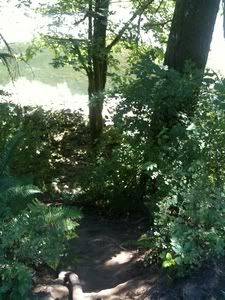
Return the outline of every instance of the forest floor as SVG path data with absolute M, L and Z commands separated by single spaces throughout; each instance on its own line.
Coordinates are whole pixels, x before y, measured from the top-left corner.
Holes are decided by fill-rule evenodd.
M 85 216 L 81 221 L 78 231 L 79 238 L 72 240 L 70 246 L 70 251 L 67 257 L 62 260 L 62 270 L 76 273 L 79 277 L 81 284 L 84 293 L 100 292 L 100 295 L 105 295 L 104 299 L 142 299 L 146 298 L 149 291 L 157 279 L 157 272 L 144 267 L 143 261 L 144 253 L 136 249 L 134 243 L 146 229 L 146 224 L 141 220 L 132 221 L 120 220 L 111 220 L 100 217 Z M 42 284 L 47 284 L 47 277 L 42 277 Z

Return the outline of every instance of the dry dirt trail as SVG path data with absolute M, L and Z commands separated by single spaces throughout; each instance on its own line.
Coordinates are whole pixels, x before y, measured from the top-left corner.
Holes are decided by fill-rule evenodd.
M 72 241 L 69 256 L 63 259 L 63 270 L 72 272 L 78 275 L 80 284 L 86 299 L 145 299 L 150 289 L 154 284 L 157 276 L 143 267 L 142 258 L 142 254 L 135 249 L 129 249 L 124 245 L 130 241 L 136 240 L 144 230 L 143 222 L 129 222 L 125 220 L 114 221 L 98 217 L 85 216 L 81 221 L 78 231 L 79 238 Z M 56 296 L 48 299 L 70 299 L 71 296 Z M 49 292 L 51 289 L 45 289 Z
M 135 250 L 128 249 L 123 245 L 130 241 L 137 239 L 143 231 L 143 225 L 141 224 L 123 221 L 112 221 L 101 218 L 86 217 L 81 224 L 78 234 L 79 238 L 72 243 L 72 248 L 74 252 L 74 255 L 78 260 L 74 267 L 72 266 L 67 266 L 79 276 L 83 287 L 83 292 L 91 292 L 114 288 L 121 284 L 125 284 L 118 290 L 117 294 L 124 299 L 135 299 L 135 295 L 136 297 L 143 295 L 152 283 L 149 279 L 150 275 L 148 270 L 144 269 L 143 265 L 140 261 L 142 255 Z
M 225 263 L 224 259 L 215 264 L 206 264 L 197 272 L 192 273 L 190 277 L 180 279 L 171 281 L 171 277 L 164 276 L 162 272 L 153 267 L 148 269 L 144 268 L 142 263 L 143 253 L 139 252 L 134 248 L 133 250 L 126 246 L 131 241 L 135 241 L 147 228 L 143 222 L 135 222 L 123 220 L 116 221 L 97 217 L 85 216 L 81 221 L 78 232 L 79 238 L 72 240 L 70 246 L 70 252 L 67 257 L 62 258 L 62 266 L 59 271 L 66 271 L 60 273 L 59 279 L 54 279 L 53 275 L 44 273 L 37 279 L 35 292 L 38 297 L 35 299 L 48 300 L 126 300 L 132 299 L 137 300 L 221 300 L 225 299 Z M 63 280 L 65 277 L 65 272 L 72 272 L 67 274 L 69 284 L 66 286 Z M 71 283 L 73 283 L 73 289 L 71 289 Z

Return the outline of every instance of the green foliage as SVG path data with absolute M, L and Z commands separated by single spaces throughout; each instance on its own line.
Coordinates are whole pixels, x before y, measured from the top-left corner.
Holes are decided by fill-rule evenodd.
M 138 201 L 136 187 L 137 177 L 140 172 L 137 162 L 141 159 L 141 153 L 135 152 L 126 141 L 126 137 L 121 135 L 121 132 L 115 128 L 108 128 L 104 134 L 96 152 L 89 165 L 81 178 L 81 186 L 85 196 L 85 200 L 89 202 L 92 205 L 97 206 L 99 210 L 102 210 L 109 215 L 110 213 L 117 214 L 133 212 L 140 208 Z
M 180 272 L 184 273 L 190 270 L 190 267 L 200 266 L 204 261 L 219 257 L 224 255 L 225 240 L 224 237 L 224 211 L 225 207 L 224 190 L 224 132 L 225 128 L 224 117 L 224 81 L 214 81 L 206 79 L 211 86 L 207 94 L 203 94 L 199 99 L 199 105 L 191 124 L 188 129 L 188 138 L 183 144 L 179 161 L 180 167 L 175 170 L 173 185 L 169 193 L 163 200 L 159 202 L 159 213 L 156 221 L 161 230 L 161 241 L 165 246 L 165 251 L 171 253 Z M 175 215 L 171 209 L 177 208 Z M 193 152 L 195 156 L 193 160 Z
M 15 216 L 21 211 L 26 208 L 32 199 L 40 194 L 40 190 L 36 187 L 30 184 L 24 180 L 24 181 L 19 180 L 11 177 L 1 177 L 0 180 L 0 199 L 1 201 L 0 216 L 4 218 L 6 217 L 8 218 L 14 216 Z
M 63 242 L 66 239 L 70 239 L 76 236 L 75 229 L 78 223 L 71 221 L 79 218 L 79 212 L 75 209 L 64 209 L 61 207 L 48 207 L 45 205 L 38 202 L 34 202 L 28 205 L 26 209 L 7 222 L 2 223 L 2 231 L 1 235 L 2 251 L 4 254 L 4 261 L 10 262 L 11 261 L 17 261 L 22 262 L 29 266 L 31 265 L 36 266 L 40 265 L 41 263 L 45 263 L 53 268 L 57 267 L 60 257 L 64 252 L 66 248 Z
M 174 0 L 160 1 L 156 0 L 158 1 L 154 1 L 144 10 L 143 15 L 146 19 L 142 23 L 141 30 L 147 34 L 151 33 L 151 44 L 157 45 L 162 51 L 167 42 L 168 36 L 169 31 L 174 10 Z M 131 0 L 135 7 L 140 6 L 140 2 L 136 0 Z M 136 30 L 138 31 L 138 26 L 136 25 L 137 26 Z M 142 18 L 142 14 L 140 17 Z
M 122 158 L 126 157 L 126 169 L 132 162 L 133 168 L 133 175 L 136 179 L 134 185 L 144 187 L 144 200 L 154 221 L 155 233 L 142 238 L 139 243 L 151 248 L 149 252 L 148 262 L 163 260 L 163 267 L 175 267 L 182 274 L 201 265 L 204 261 L 224 255 L 224 209 L 225 205 L 224 200 L 224 147 L 225 118 L 224 111 L 224 80 L 219 78 L 213 72 L 206 72 L 205 76 L 195 71 L 190 65 L 186 65 L 186 70 L 182 75 L 173 70 L 168 70 L 150 62 L 149 54 L 145 54 L 134 66 L 129 78 L 120 86 L 121 94 L 121 104 L 115 119 L 116 125 L 122 134 L 121 143 L 116 152 L 124 151 Z M 141 185 L 142 174 L 145 174 L 145 186 Z M 134 153 L 135 160 L 133 162 L 129 153 Z M 114 172 L 120 173 L 121 166 L 115 165 L 118 169 Z
M 193 268 L 199 267 L 205 261 L 212 260 L 224 255 L 225 240 L 224 239 L 224 190 L 213 188 L 210 184 L 206 185 L 206 179 L 201 180 L 205 183 L 197 181 L 195 186 L 192 186 L 189 190 L 179 191 L 179 195 L 182 200 L 182 204 L 174 202 L 177 207 L 179 207 L 179 214 L 175 217 L 168 213 L 170 209 L 171 198 L 164 199 L 164 203 L 159 203 L 160 209 L 157 222 L 161 229 L 161 241 L 165 248 L 162 256 L 165 266 L 166 260 L 166 253 L 170 253 L 178 269 L 181 274 L 188 272 Z
M 0 121 L 0 141 L 1 139 L 0 148 L 0 152 L 5 152 L 5 146 L 9 139 L 16 134 L 17 134 L 18 129 L 22 128 L 21 127 L 23 111 L 21 107 L 11 103 L 5 103 L 1 102 L 0 105 L 1 120 Z
M 125 49 L 139 48 L 140 43 L 143 47 L 142 33 L 151 31 L 151 39 L 158 44 L 158 51 L 154 52 L 160 55 L 162 60 L 163 47 L 158 42 L 165 41 L 172 12 L 174 5 L 174 1 L 132 1 L 129 4 L 129 9 L 134 18 L 129 18 L 125 24 L 121 15 L 120 6 L 126 11 L 128 5 L 118 4 L 115 10 L 114 5 L 110 3 L 109 10 L 105 0 L 98 3 L 94 1 L 91 5 L 87 0 L 75 1 L 60 0 L 53 3 L 47 1 L 41 5 L 37 10 L 44 15 L 51 16 L 51 22 L 48 28 L 48 34 L 41 34 L 33 40 L 32 45 L 26 49 L 25 61 L 27 61 L 33 58 L 40 50 L 48 48 L 53 53 L 52 64 L 55 68 L 66 67 L 83 73 L 90 79 L 94 73 L 95 63 L 96 57 L 98 61 L 105 59 L 107 66 L 107 71 L 111 67 L 107 75 L 117 74 L 119 68 L 123 75 L 123 69 L 118 67 L 118 61 L 113 53 L 116 45 L 116 51 L 120 51 L 122 56 Z M 115 23 L 110 17 L 115 14 L 119 15 Z M 98 23 L 99 18 L 105 18 L 104 22 Z M 39 73 L 41 68 L 37 66 Z M 104 28 L 107 24 L 106 33 Z
M 0 176 L 4 175 L 5 172 L 10 160 L 12 155 L 21 139 L 23 138 L 23 134 L 22 132 L 18 132 L 14 137 L 13 139 L 9 140 L 5 146 L 5 148 L 1 155 L 0 168 Z
M 134 153 L 140 157 L 137 161 L 140 181 L 144 173 L 148 181 L 146 185 L 147 189 L 146 197 L 146 201 L 150 211 L 154 212 L 156 208 L 155 203 L 168 193 L 173 176 L 176 166 L 175 162 L 180 152 L 178 152 L 183 142 L 187 137 L 187 133 L 186 129 L 189 125 L 189 118 L 193 114 L 197 101 L 195 93 L 198 89 L 201 78 L 200 74 L 194 73 L 189 69 L 182 75 L 173 70 L 167 70 L 151 62 L 149 56 L 148 52 L 135 64 L 131 74 L 121 88 L 121 101 L 118 112 L 115 118 L 115 122 L 122 132 Z M 192 158 L 194 160 L 194 149 Z
M 77 210 L 73 209 L 68 210 L 61 207 L 48 207 L 38 202 L 34 202 L 33 204 L 29 204 L 27 208 L 12 218 L 8 216 L 1 220 L 1 229 L 0 238 L 1 242 L 0 251 L 0 267 L 1 273 L 0 280 L 1 284 L 0 295 L 4 299 L 4 295 L 9 295 L 9 299 L 25 299 L 31 289 L 31 281 L 33 273 L 32 268 L 41 264 L 46 264 L 55 269 L 59 262 L 60 257 L 66 250 L 66 240 L 76 237 L 75 230 L 78 224 L 75 220 L 79 218 L 80 214 Z
M 9 137 L 15 134 L 19 127 L 22 131 L 24 136 L 23 141 L 10 157 L 10 161 L 8 165 L 9 169 L 11 175 L 18 177 L 32 178 L 34 183 L 40 187 L 50 188 L 53 182 L 58 182 L 59 186 L 68 185 L 72 188 L 79 171 L 85 163 L 89 140 L 89 135 L 88 130 L 82 115 L 80 112 L 72 112 L 69 110 L 55 111 L 46 111 L 41 108 L 26 107 L 22 108 L 16 105 L 8 103 L 0 103 L 1 108 L 0 113 L 1 117 L 0 126 L 1 131 L 0 136 L 0 150 L 3 149 Z
M 31 287 L 32 282 L 31 281 L 31 273 L 28 268 L 26 268 L 23 264 L 15 263 L 16 264 L 11 264 L 11 266 L 7 265 L 1 265 L 1 269 L 0 267 L 2 273 L 1 280 L 0 295 L 0 299 L 14 299 L 18 300 L 27 299 L 28 294 L 27 292 Z
M 95 199 L 99 206 L 106 207 L 118 212 L 135 212 L 143 210 L 145 201 L 153 218 L 156 208 L 156 204 L 163 196 L 167 194 L 170 187 L 167 183 L 173 172 L 172 166 L 177 155 L 177 149 L 181 140 L 186 139 L 186 127 L 188 123 L 187 119 L 192 113 L 197 101 L 193 94 L 198 88 L 201 78 L 201 74 L 192 72 L 192 68 L 187 69 L 186 73 L 182 75 L 173 70 L 169 71 L 151 62 L 152 52 L 149 48 L 147 52 L 140 53 L 140 59 L 136 61 L 129 75 L 122 82 L 118 82 L 117 91 L 120 91 L 120 104 L 114 119 L 115 127 L 106 130 L 99 148 L 96 162 L 91 165 L 82 188 Z M 156 178 L 159 189 L 156 191 L 154 184 Z
M 57 267 L 60 257 L 66 251 L 66 241 L 76 236 L 75 230 L 78 224 L 76 221 L 80 216 L 78 209 L 65 209 L 59 206 L 55 207 L 42 204 L 36 200 L 34 202 L 35 197 L 41 193 L 36 187 L 26 184 L 22 181 L 6 176 L 1 176 L 0 183 L 0 199 L 1 203 L 0 218 L 0 299 L 13 299 L 23 300 L 27 298 L 31 290 L 32 284 L 33 267 L 45 263 L 53 268 Z M 3 167 L 6 167 L 6 161 L 8 162 L 11 155 L 19 141 L 18 136 L 9 140 L 2 155 L 2 174 L 5 174 Z

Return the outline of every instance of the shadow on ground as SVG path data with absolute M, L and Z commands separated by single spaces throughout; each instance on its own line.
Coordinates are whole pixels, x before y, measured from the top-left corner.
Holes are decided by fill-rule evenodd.
M 116 299 L 127 300 L 131 299 L 140 300 L 220 300 L 225 299 L 225 262 L 208 263 L 202 267 L 199 271 L 186 278 L 176 280 L 172 280 L 163 270 L 159 271 L 153 268 L 149 269 L 144 268 L 142 261 L 144 254 L 131 247 L 123 247 L 131 241 L 135 241 L 146 230 L 144 222 L 135 222 L 123 220 L 115 221 L 102 218 L 86 216 L 82 221 L 78 232 L 79 238 L 71 241 L 69 255 L 63 258 L 61 263 L 63 271 L 71 271 L 79 276 L 79 283 L 84 293 L 82 299 L 89 300 L 118 300 Z M 47 276 L 42 276 L 40 288 L 35 291 L 45 291 L 53 298 L 44 298 L 49 299 L 71 300 L 67 289 L 62 282 L 52 279 L 53 277 L 48 272 Z M 75 300 L 81 300 L 78 296 Z
M 129 244 L 129 241 L 135 241 L 141 234 L 145 230 L 145 226 L 144 222 L 135 222 L 122 220 L 118 221 L 111 221 L 103 218 L 85 217 L 82 221 L 78 232 L 79 238 L 71 242 L 71 247 L 69 255 L 63 262 L 65 270 L 69 270 L 79 275 L 82 286 L 84 292 L 98 292 L 102 290 L 115 288 L 113 293 L 119 295 L 121 299 L 135 299 L 135 294 L 138 296 L 143 295 L 152 285 L 156 279 L 156 274 L 150 274 L 149 269 L 145 269 L 141 260 L 143 254 L 134 249 L 124 247 L 124 244 Z

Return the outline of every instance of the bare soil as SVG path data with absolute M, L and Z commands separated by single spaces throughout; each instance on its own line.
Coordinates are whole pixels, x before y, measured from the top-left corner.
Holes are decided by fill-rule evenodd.
M 78 232 L 79 238 L 72 240 L 70 246 L 70 250 L 67 257 L 64 257 L 61 263 L 61 271 L 70 271 L 76 273 L 79 277 L 81 284 L 84 293 L 92 293 L 100 292 L 100 295 L 104 295 L 103 299 L 142 299 L 146 298 L 151 288 L 155 283 L 158 276 L 157 272 L 144 267 L 143 262 L 143 252 L 139 251 L 132 247 L 132 244 L 145 230 L 146 223 L 141 220 L 111 220 L 101 217 L 85 216 L 82 220 Z M 44 276 L 41 281 L 42 285 L 47 284 L 51 281 L 49 276 Z
M 137 250 L 135 246 L 131 247 L 132 241 L 136 241 L 139 236 L 147 229 L 146 223 L 139 220 L 111 220 L 100 217 L 86 216 L 82 219 L 78 232 L 79 238 L 72 240 L 70 246 L 70 250 L 67 257 L 62 258 L 61 266 L 58 271 L 69 271 L 78 275 L 79 279 L 79 284 L 83 291 L 81 297 L 72 298 L 68 288 L 64 285 L 62 280 L 55 279 L 59 274 L 44 273 L 37 279 L 35 293 L 41 292 L 41 297 L 37 299 L 60 300 L 119 300 L 117 299 L 126 300 L 132 299 L 145 300 L 220 300 L 225 299 L 225 264 L 224 259 L 216 262 L 208 262 L 198 271 L 193 273 L 188 277 L 174 280 L 163 271 L 155 268 L 145 268 L 143 264 L 144 253 Z
M 98 217 L 85 217 L 82 221 L 78 232 L 79 238 L 75 240 L 71 243 L 71 252 L 68 258 L 74 256 L 78 261 L 74 264 L 67 264 L 67 268 L 76 273 L 80 278 L 84 292 L 97 292 L 102 290 L 114 288 L 119 285 L 124 284 L 115 294 L 122 299 L 135 299 L 144 296 L 155 280 L 155 276 L 150 276 L 149 269 L 144 268 L 143 263 L 143 253 L 125 245 L 131 245 L 132 241 L 136 241 L 145 230 L 145 223 L 140 220 L 135 222 L 123 220 L 113 221 Z

